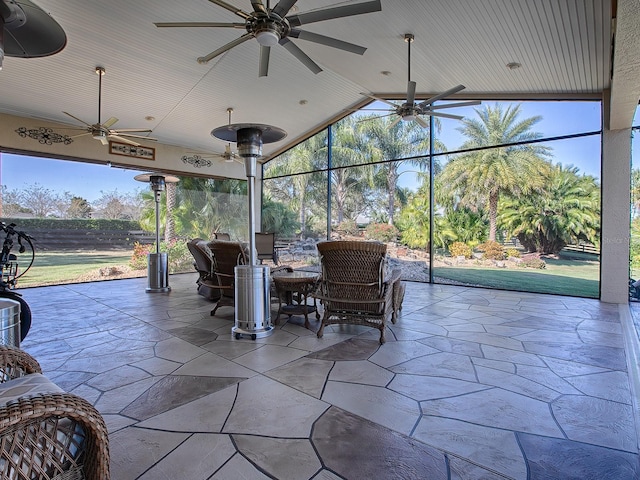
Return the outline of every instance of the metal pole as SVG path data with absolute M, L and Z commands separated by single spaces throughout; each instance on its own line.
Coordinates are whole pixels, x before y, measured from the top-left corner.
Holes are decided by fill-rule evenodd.
M 249 261 L 250 265 L 256 265 L 257 261 L 255 253 L 255 216 L 254 193 L 256 169 L 256 157 L 252 156 L 250 157 L 245 157 L 245 167 L 247 179 L 247 185 L 249 208 Z
M 430 177 L 429 192 L 429 222 L 430 226 L 429 237 L 429 283 L 434 283 L 433 263 L 434 257 L 434 228 L 435 224 L 434 217 L 435 208 L 434 203 L 435 192 L 434 187 L 434 159 L 433 155 L 434 145 L 434 140 L 433 136 L 434 128 L 434 117 L 429 115 L 429 166 L 430 172 L 429 179 Z
M 156 242 L 156 254 L 160 254 L 160 217 L 159 206 L 160 194 L 159 190 L 154 192 L 155 200 L 155 220 Z

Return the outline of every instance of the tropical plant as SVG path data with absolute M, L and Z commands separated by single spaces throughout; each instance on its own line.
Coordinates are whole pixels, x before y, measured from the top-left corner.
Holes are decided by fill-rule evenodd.
M 599 246 L 600 214 L 600 189 L 596 179 L 589 175 L 580 175 L 577 167 L 570 166 L 564 167 L 558 163 L 551 170 L 544 193 L 513 198 L 506 198 L 501 201 L 499 222 L 511 235 L 516 236 L 522 245 L 530 252 L 537 252 L 543 254 L 559 253 L 566 245 L 585 241 Z
M 261 214 L 262 226 L 262 232 L 274 232 L 278 236 L 292 236 L 299 229 L 299 225 L 296 219 L 296 212 L 287 207 L 284 203 L 275 201 L 266 196 L 263 199 Z
M 162 192 L 159 204 L 159 212 L 161 232 L 166 232 L 167 219 L 170 214 L 175 226 L 175 236 L 182 237 L 188 237 L 213 238 L 213 234 L 218 231 L 231 232 L 235 238 L 241 238 L 246 237 L 248 230 L 247 224 L 248 216 L 247 212 L 246 181 L 235 179 L 225 179 L 182 177 L 175 185 L 175 203 L 168 215 L 167 192 Z M 140 224 L 146 230 L 155 232 L 155 192 L 145 191 L 142 195 L 145 207 L 141 215 Z
M 545 160 L 549 153 L 549 148 L 536 144 L 524 143 L 540 138 L 541 134 L 530 130 L 542 118 L 537 116 L 519 120 L 520 105 L 510 105 L 505 108 L 499 103 L 492 107 L 488 105 L 475 109 L 479 119 L 462 119 L 463 125 L 458 130 L 467 137 L 460 149 L 478 149 L 455 157 L 444 168 L 439 179 L 449 196 L 462 205 L 478 208 L 487 207 L 489 220 L 489 240 L 496 240 L 498 208 L 498 201 L 502 195 L 520 196 L 541 190 L 551 165 Z M 480 148 L 494 146 L 494 148 Z
M 331 207 L 332 219 L 339 224 L 348 218 L 353 220 L 367 209 L 367 200 L 368 194 L 373 186 L 374 167 L 368 162 L 371 155 L 370 147 L 357 132 L 357 119 L 352 115 L 336 123 L 332 128 L 332 135 L 331 156 L 332 160 L 331 183 L 332 203 Z
M 307 218 L 311 213 L 314 206 L 324 204 L 326 213 L 326 187 L 324 190 L 312 188 L 318 178 L 318 174 L 300 172 L 313 172 L 320 168 L 326 168 L 327 164 L 327 137 L 326 130 L 311 137 L 268 163 L 264 173 L 265 180 L 263 184 L 264 192 L 273 200 L 286 203 L 296 209 L 298 213 L 298 223 L 303 230 L 307 227 Z M 320 178 L 326 183 L 326 174 Z M 313 197 L 315 201 L 309 201 Z M 305 235 L 302 230 L 301 235 Z
M 640 168 L 634 168 L 631 172 L 631 219 L 636 218 L 640 213 Z
M 430 224 L 429 195 L 425 188 L 421 188 L 413 195 L 409 199 L 406 206 L 401 211 L 398 220 L 398 224 L 401 242 L 411 248 L 419 248 L 428 250 L 430 237 Z
M 393 125 L 394 119 L 387 117 L 377 118 L 373 116 L 360 118 L 358 132 L 363 136 L 362 140 L 371 148 L 371 160 L 376 161 L 385 161 L 376 165 L 376 174 L 378 178 L 378 186 L 382 187 L 383 181 L 387 199 L 386 211 L 389 224 L 395 224 L 397 185 L 400 173 L 399 168 L 402 163 L 406 163 L 423 170 L 428 168 L 429 164 L 427 157 L 418 158 L 422 155 L 427 155 L 429 151 L 429 129 L 424 129 L 415 122 L 407 122 L 401 121 Z M 436 141 L 436 149 L 444 152 L 444 145 Z M 387 161 L 401 159 L 411 157 L 413 158 L 404 162 L 394 161 Z M 439 130 L 439 123 L 435 124 Z

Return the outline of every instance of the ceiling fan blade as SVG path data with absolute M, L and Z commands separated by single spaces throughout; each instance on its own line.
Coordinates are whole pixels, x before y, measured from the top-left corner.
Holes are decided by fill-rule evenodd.
M 88 135 L 92 133 L 93 132 L 86 132 L 84 133 L 79 134 L 75 135 L 73 135 L 69 138 L 75 138 Z
M 279 43 L 288 51 L 315 74 L 321 73 L 322 69 L 309 57 L 298 47 L 292 42 L 286 38 L 281 39 Z
M 76 120 L 81 123 L 90 127 L 92 125 L 67 112 L 62 112 L 65 114 Z
M 99 139 L 102 145 L 108 145 L 108 144 L 109 141 L 107 137 L 101 136 Z M 112 138 L 116 138 L 118 137 L 114 137 Z
M 108 129 L 113 125 L 118 122 L 118 119 L 116 117 L 112 117 L 102 124 L 104 127 Z
M 355 4 L 351 4 L 314 11 L 297 15 L 292 15 L 287 18 L 291 27 L 295 27 L 303 25 L 327 20 L 375 12 L 381 11 L 382 9 L 380 0 L 371 1 Z
M 259 72 L 259 77 L 265 77 L 268 75 L 268 71 L 270 54 L 270 47 L 268 46 L 261 45 L 260 48 Z
M 251 3 L 255 12 L 269 13 L 267 11 L 261 0 L 251 0 Z
M 470 106 L 479 105 L 481 104 L 481 101 L 464 101 L 466 102 L 461 102 L 448 104 L 438 105 L 431 105 L 430 108 L 431 110 L 447 108 L 458 107 Z
M 410 81 L 408 82 L 407 91 L 407 103 L 411 105 L 413 105 L 415 101 L 416 83 L 415 81 Z
M 458 92 L 466 88 L 464 85 L 459 85 L 457 86 L 452 88 L 446 91 L 432 97 L 420 103 L 421 107 L 432 103 L 436 101 Z
M 224 27 L 233 28 L 245 28 L 245 23 L 233 23 L 211 22 L 158 22 L 153 24 L 158 28 L 175 27 L 207 27 L 226 28 Z
M 122 137 L 138 138 L 146 140 L 154 141 L 158 141 L 157 140 L 156 138 L 146 136 L 138 135 L 127 133 L 120 131 L 113 131 L 108 135 L 111 137 L 115 136 Z
M 402 117 L 398 116 L 392 123 L 387 126 L 387 129 L 390 129 L 397 125 L 402 119 Z
M 394 109 L 398 107 L 398 105 L 392 102 L 382 98 L 366 93 L 361 92 L 361 95 L 363 95 L 378 101 L 380 101 L 394 107 Z
M 330 37 L 311 32 L 304 31 L 296 29 L 292 29 L 289 36 L 335 48 L 361 55 L 363 55 L 367 48 Z
M 429 127 L 428 123 L 424 119 L 417 115 L 415 117 L 415 121 L 423 128 L 427 128 Z
M 286 16 L 287 14 L 295 4 L 298 0 L 280 0 L 272 10 L 272 14 L 273 12 L 282 18 Z
M 108 144 L 108 140 L 109 139 L 118 141 L 135 146 L 140 146 L 140 144 L 121 136 L 115 135 L 108 135 L 108 138 L 103 138 L 105 137 L 100 138 L 100 139 L 104 146 Z
M 253 38 L 253 34 L 249 33 L 246 33 L 234 41 L 228 43 L 225 45 L 203 57 L 200 57 L 196 60 L 201 64 L 206 64 L 212 59 L 224 53 L 234 47 L 241 44 L 250 39 Z
M 149 133 L 153 132 L 152 131 L 151 129 L 137 129 L 131 128 L 133 129 L 129 129 L 123 128 L 125 129 L 114 129 L 110 131 L 114 134 L 118 134 L 126 132 Z
M 210 2 L 222 7 L 241 17 L 245 19 L 248 19 L 251 15 L 238 8 L 221 0 L 209 0 Z
M 423 115 L 447 118 L 458 120 L 460 120 L 464 118 L 463 116 L 448 114 L 443 113 L 439 112 L 434 112 L 430 110 L 424 110 L 419 114 Z
M 394 113 L 390 113 L 386 115 L 374 116 L 369 117 L 356 121 L 356 123 L 360 123 L 362 122 L 374 120 L 387 117 L 394 115 L 396 115 L 395 111 Z

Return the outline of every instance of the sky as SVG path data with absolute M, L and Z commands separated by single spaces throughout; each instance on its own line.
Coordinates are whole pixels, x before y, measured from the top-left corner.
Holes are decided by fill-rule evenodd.
M 58 193 L 67 192 L 93 202 L 101 196 L 101 192 L 111 192 L 116 191 L 123 193 L 139 191 L 148 188 L 148 185 L 135 181 L 132 177 L 142 172 L 79 162 L 67 162 L 1 153 L 0 184 L 5 186 L 10 190 L 22 190 L 31 185 L 37 183 Z M 598 102 L 524 102 L 522 108 L 521 119 L 539 115 L 544 119 L 534 126 L 534 130 L 546 136 L 557 136 L 600 129 L 600 111 Z M 552 142 L 554 161 L 577 166 L 581 172 L 600 178 L 600 147 L 598 136 L 575 140 Z M 442 131 L 440 138 L 451 151 L 463 142 L 463 137 L 455 128 L 460 125 L 457 120 L 442 119 Z M 479 107 L 461 107 L 447 110 L 449 112 L 472 118 L 477 116 L 473 109 Z M 640 131 L 632 143 L 632 154 L 636 160 L 636 165 L 640 167 Z M 400 179 L 401 186 L 412 186 L 402 183 L 414 183 L 410 180 L 411 175 L 403 175 Z M 640 112 L 637 110 L 633 125 L 640 125 Z M 493 106 L 496 102 L 482 102 Z M 376 108 L 371 103 L 370 108 Z

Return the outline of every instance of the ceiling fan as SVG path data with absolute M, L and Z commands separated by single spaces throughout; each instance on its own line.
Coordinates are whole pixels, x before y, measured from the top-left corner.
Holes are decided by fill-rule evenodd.
M 208 162 L 210 167 L 211 162 L 206 159 L 211 158 L 222 158 L 227 163 L 237 162 L 242 163 L 238 154 L 237 151 L 232 151 L 230 142 L 226 144 L 224 153 L 198 153 L 200 152 L 191 153 L 182 157 L 182 161 L 185 163 L 198 164 L 205 164 Z M 233 108 L 229 107 L 227 109 L 229 126 L 231 124 L 231 116 L 233 112 Z
M 470 101 L 460 102 L 438 105 L 433 105 L 434 102 L 443 99 L 464 89 L 465 85 L 459 85 L 439 94 L 418 103 L 415 100 L 416 86 L 416 82 L 411 80 L 411 44 L 414 40 L 414 34 L 408 33 L 404 35 L 404 40 L 408 46 L 408 75 L 407 94 L 406 101 L 401 104 L 394 103 L 388 100 L 366 93 L 361 94 L 387 104 L 393 108 L 387 109 L 364 109 L 360 111 L 382 111 L 393 112 L 388 115 L 381 116 L 398 115 L 397 119 L 388 126 L 391 128 L 401 121 L 411 121 L 415 120 L 422 128 L 428 128 L 428 123 L 420 115 L 448 118 L 459 120 L 463 118 L 462 116 L 445 113 L 435 110 L 465 106 L 479 105 L 481 101 Z
M 259 77 L 267 76 L 268 72 L 270 51 L 271 47 L 280 44 L 315 74 L 323 70 L 294 43 L 289 38 L 295 38 L 312 42 L 362 55 L 367 48 L 330 37 L 298 29 L 299 26 L 327 20 L 376 12 L 382 9 L 380 0 L 376 0 L 327 8 L 300 14 L 287 15 L 298 0 L 281 0 L 271 9 L 269 0 L 264 4 L 262 0 L 251 0 L 253 11 L 248 13 L 221 0 L 209 0 L 210 2 L 229 10 L 243 19 L 245 23 L 193 22 L 164 22 L 154 23 L 158 27 L 206 27 L 246 29 L 245 34 L 208 54 L 197 59 L 198 63 L 203 64 L 252 38 L 256 39 L 260 46 Z
M 73 138 L 86 135 L 92 135 L 93 138 L 100 141 L 103 145 L 107 145 L 110 139 L 136 146 L 141 145 L 135 141 L 129 139 L 136 138 L 154 141 L 158 139 L 140 135 L 136 135 L 133 133 L 149 133 L 153 131 L 149 129 L 114 129 L 110 128 L 119 120 L 114 117 L 109 118 L 106 122 L 102 123 L 101 118 L 102 84 L 102 77 L 105 73 L 105 67 L 98 66 L 94 69 L 99 78 L 98 115 L 98 120 L 96 124 L 91 124 L 67 112 L 62 112 L 65 114 L 85 125 L 83 129 L 87 132 L 71 137 Z

